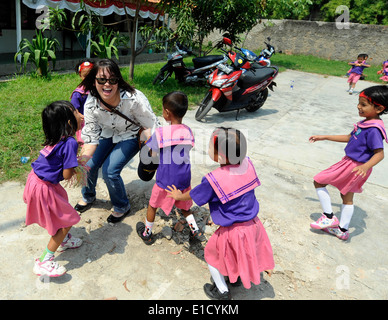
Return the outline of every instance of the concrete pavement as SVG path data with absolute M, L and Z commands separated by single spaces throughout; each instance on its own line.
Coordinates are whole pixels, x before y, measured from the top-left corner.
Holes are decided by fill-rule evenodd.
M 221 114 L 212 109 L 203 122 L 197 122 L 194 118 L 195 110 L 190 110 L 183 121 L 193 129 L 197 144 L 192 152 L 192 186 L 196 185 L 206 173 L 216 167 L 207 156 L 207 145 L 211 131 L 217 126 L 233 127 L 242 130 L 248 138 L 248 153 L 253 161 L 262 184 L 256 191 L 260 206 L 259 216 L 267 230 L 274 250 L 276 269 L 271 278 L 264 276 L 261 284 L 248 290 L 241 288 L 233 289 L 233 298 L 241 299 L 387 299 L 388 265 L 388 240 L 386 216 L 388 209 L 388 160 L 384 159 L 374 170 L 362 193 L 355 195 L 355 211 L 351 222 L 349 240 L 343 241 L 323 232 L 310 229 L 309 224 L 320 216 L 321 210 L 312 182 L 315 174 L 340 160 L 344 154 L 344 144 L 326 141 L 310 144 L 307 139 L 314 134 L 347 134 L 352 130 L 353 124 L 360 120 L 357 110 L 358 94 L 347 94 L 346 78 L 332 77 L 292 71 L 281 72 L 276 80 L 278 86 L 261 109 L 254 113 L 241 111 L 237 122 L 235 112 Z M 23 186 L 12 182 L 2 185 L 0 195 L 0 250 L 4 267 L 0 269 L 0 299 L 100 299 L 111 297 L 122 299 L 207 299 L 201 287 L 210 277 L 205 262 L 165 240 L 146 248 L 134 231 L 136 223 L 143 217 L 153 182 L 145 183 L 139 180 L 136 173 L 137 157 L 122 171 L 128 193 L 138 211 L 135 215 L 127 218 L 119 225 L 113 227 L 103 223 L 108 215 L 109 203 L 103 182 L 99 182 L 98 206 L 83 214 L 80 226 L 74 227 L 74 234 L 83 237 L 84 245 L 79 249 L 63 253 L 56 258 L 70 270 L 64 279 L 51 280 L 49 284 L 41 283 L 32 273 L 33 258 L 37 257 L 48 241 L 48 233 L 36 226 L 23 226 L 25 206 L 22 200 Z M 328 186 L 335 212 L 339 218 L 341 202 L 338 190 Z M 68 192 L 71 204 L 77 203 L 80 194 L 79 189 L 69 189 Z M 356 91 L 375 84 L 364 81 L 357 83 Z M 145 254 L 152 258 L 145 272 L 142 260 Z M 382 119 L 388 123 L 386 114 Z

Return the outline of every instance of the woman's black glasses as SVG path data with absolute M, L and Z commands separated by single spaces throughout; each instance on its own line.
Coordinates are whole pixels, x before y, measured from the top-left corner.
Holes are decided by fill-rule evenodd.
M 94 78 L 97 80 L 98 84 L 103 85 L 108 81 L 110 85 L 116 85 L 119 81 L 119 79 L 117 78 L 112 78 L 108 79 L 104 78 L 96 78 L 98 77 Z

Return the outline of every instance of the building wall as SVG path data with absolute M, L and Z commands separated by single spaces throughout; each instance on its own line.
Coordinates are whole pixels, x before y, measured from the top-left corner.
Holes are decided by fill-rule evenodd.
M 283 53 L 292 54 L 312 55 L 328 59 L 335 60 L 348 61 L 355 60 L 359 53 L 367 53 L 370 59 L 367 61 L 371 64 L 379 64 L 388 59 L 388 26 L 355 24 L 357 23 L 350 23 L 348 29 L 342 28 L 345 24 L 339 24 L 327 22 L 287 20 L 264 20 L 252 29 L 246 36 L 243 46 L 251 50 L 258 50 L 264 48 L 264 42 L 267 37 L 271 37 L 271 42 L 277 51 L 282 50 Z M 204 42 L 211 41 L 218 41 L 221 37 L 221 33 L 214 33 Z

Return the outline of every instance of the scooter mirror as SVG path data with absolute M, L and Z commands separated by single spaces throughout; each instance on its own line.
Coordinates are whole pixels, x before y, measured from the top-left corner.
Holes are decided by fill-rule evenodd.
M 232 45 L 232 42 L 229 38 L 223 37 L 223 43 L 225 44 Z

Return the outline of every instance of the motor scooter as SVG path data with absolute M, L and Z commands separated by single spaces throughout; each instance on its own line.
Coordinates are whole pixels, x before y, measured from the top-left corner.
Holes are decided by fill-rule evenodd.
M 225 63 L 228 59 L 223 55 L 210 55 L 202 57 L 195 57 L 192 61 L 194 67 L 187 67 L 183 60 L 184 56 L 189 55 L 195 55 L 192 51 L 179 43 L 176 43 L 176 51 L 168 55 L 167 63 L 162 67 L 157 75 L 153 80 L 153 84 L 163 84 L 175 72 L 175 78 L 181 83 L 191 84 L 200 83 L 205 84 L 209 75 L 213 72 L 216 66 L 221 63 Z
M 268 89 L 273 90 L 273 86 L 277 86 L 274 80 L 278 74 L 278 67 L 274 66 L 264 66 L 258 65 L 253 68 L 251 66 L 252 62 L 242 55 L 232 50 L 232 48 L 228 51 L 221 49 L 229 59 L 231 61 L 230 65 L 223 63 L 219 63 L 213 73 L 209 76 L 208 81 L 210 88 L 196 111 L 195 118 L 199 121 L 204 118 L 210 109 L 214 108 L 221 112 L 237 110 L 236 120 L 241 109 L 245 109 L 249 112 L 254 112 L 261 108 L 264 104 L 268 96 Z M 224 37 L 222 43 L 232 46 L 231 40 Z
M 270 44 L 271 39 L 272 38 L 268 37 L 267 38 L 268 43 L 264 42 L 266 46 L 260 53 L 258 57 L 254 52 L 244 48 L 235 48 L 239 50 L 240 50 L 249 61 L 258 63 L 259 65 L 268 67 L 272 65 L 270 59 L 275 52 L 275 48 Z M 252 63 L 251 67 L 255 67 L 254 63 L 253 65 Z

